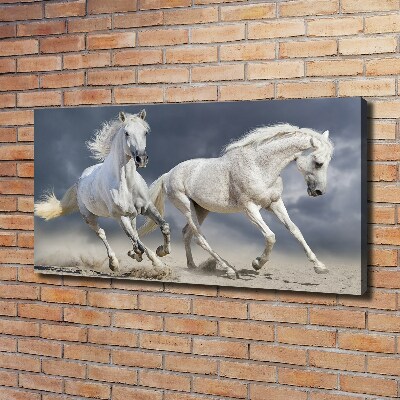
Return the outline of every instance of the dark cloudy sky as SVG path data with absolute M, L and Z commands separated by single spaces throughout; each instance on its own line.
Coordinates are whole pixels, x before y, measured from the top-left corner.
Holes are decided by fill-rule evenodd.
M 139 170 L 148 184 L 180 162 L 188 159 L 200 157 L 217 157 L 224 145 L 255 127 L 279 123 L 288 123 L 321 131 L 329 130 L 335 146 L 335 154 L 328 171 L 328 189 L 324 196 L 312 198 L 307 195 L 304 179 L 292 164 L 283 172 L 284 192 L 284 201 L 293 220 L 299 227 L 313 251 L 333 259 L 349 260 L 359 265 L 360 250 L 361 192 L 361 138 L 366 139 L 366 132 L 361 132 L 361 100 L 357 98 L 336 99 L 179 104 L 74 108 L 42 109 L 35 111 L 35 199 L 39 198 L 44 189 L 53 188 L 58 198 L 77 180 L 84 169 L 95 163 L 85 146 L 85 142 L 104 121 L 114 118 L 121 109 L 132 114 L 145 107 L 151 131 L 147 143 L 147 150 L 150 157 L 148 168 Z M 263 238 L 256 228 L 241 215 L 227 215 L 213 214 L 205 221 L 204 230 L 212 245 L 219 246 L 215 241 L 220 239 L 233 246 L 252 246 L 263 247 Z M 46 222 L 35 218 L 35 245 L 43 247 L 48 239 L 58 237 L 62 239 L 66 233 L 82 236 L 82 240 L 97 241 L 96 237 L 77 214 Z M 272 214 L 264 212 L 265 221 L 276 234 L 277 242 L 273 253 L 305 257 L 301 247 Z M 166 216 L 172 226 L 174 245 L 181 246 L 180 232 L 185 220 L 169 205 Z M 100 220 L 110 237 L 124 235 L 115 221 Z

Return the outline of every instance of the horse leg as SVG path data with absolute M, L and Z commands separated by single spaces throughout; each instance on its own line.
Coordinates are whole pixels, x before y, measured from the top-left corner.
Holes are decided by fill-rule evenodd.
M 308 245 L 299 229 L 292 221 L 289 216 L 285 206 L 282 199 L 279 200 L 270 204 L 270 209 L 278 218 L 292 234 L 302 245 L 306 253 L 309 260 L 314 263 L 314 268 L 315 272 L 320 273 L 326 273 L 329 271 L 323 263 L 319 261 L 314 253 Z
M 139 239 L 137 231 L 133 228 L 129 217 L 123 216 L 120 219 L 120 224 L 125 233 L 129 237 L 135 247 L 135 242 L 140 251 L 141 247 L 149 259 L 155 267 L 163 267 L 164 265 L 150 249 L 146 248 L 143 244 Z
M 193 233 L 189 225 L 190 224 L 186 224 L 182 231 L 185 248 L 187 260 L 187 265 L 190 270 L 196 268 L 196 265 L 194 261 L 191 249 L 191 241 L 193 237 Z M 203 223 L 209 212 L 209 211 L 194 203 L 194 208 L 196 212 L 197 219 L 200 226 Z
M 128 256 L 134 259 L 139 262 L 143 261 L 144 246 L 137 240 L 135 241 L 131 239 L 132 245 L 133 245 L 133 249 L 128 251 Z M 136 217 L 132 218 L 130 218 L 130 223 L 133 231 L 136 232 Z
M 246 207 L 246 214 L 250 221 L 260 229 L 265 239 L 265 249 L 261 256 L 256 258 L 252 263 L 253 269 L 257 270 L 261 269 L 264 264 L 268 261 L 270 254 L 275 243 L 275 235 L 268 226 L 267 226 L 262 217 L 259 210 L 259 207 L 253 203 L 249 203 Z
M 98 217 L 87 210 L 84 215 L 83 213 L 82 215 L 85 221 L 92 230 L 94 230 L 97 235 L 103 242 L 106 248 L 109 260 L 109 268 L 113 271 L 119 268 L 119 264 L 118 259 L 109 244 L 106 237 L 105 232 L 102 228 L 100 228 L 97 222 Z
M 170 230 L 169 225 L 161 216 L 156 207 L 151 203 L 144 214 L 155 222 L 159 226 L 164 238 L 164 244 L 158 247 L 156 251 L 157 256 L 163 257 L 170 253 L 171 249 L 170 242 Z
M 219 262 L 222 267 L 226 270 L 229 277 L 235 279 L 238 275 L 238 274 L 235 268 L 227 264 L 211 247 L 206 240 L 204 236 L 201 232 L 199 223 L 196 216 L 196 213 L 193 202 L 183 193 L 175 193 L 175 195 L 171 196 L 171 200 L 178 209 L 183 213 L 187 220 L 190 228 L 192 232 L 195 237 L 198 244 L 214 258 Z

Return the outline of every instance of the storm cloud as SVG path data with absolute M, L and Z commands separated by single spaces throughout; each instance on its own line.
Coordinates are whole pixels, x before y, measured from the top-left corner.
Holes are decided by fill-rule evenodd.
M 44 190 L 52 189 L 59 198 L 67 188 L 76 182 L 83 170 L 96 162 L 90 156 L 85 144 L 102 122 L 115 118 L 120 110 L 135 113 L 145 107 L 151 131 L 148 137 L 147 148 L 150 160 L 147 168 L 139 170 L 149 185 L 159 176 L 184 160 L 201 157 L 218 157 L 226 144 L 254 128 L 279 123 L 288 123 L 321 131 L 329 130 L 335 146 L 335 152 L 328 171 L 328 190 L 324 196 L 312 198 L 307 195 L 305 181 L 293 164 L 283 171 L 284 193 L 283 198 L 292 219 L 299 227 L 310 246 L 317 255 L 324 255 L 330 259 L 351 260 L 352 264 L 360 265 L 361 236 L 361 143 L 367 132 L 362 132 L 361 101 L 358 97 L 345 99 L 329 99 L 183 104 L 171 104 L 139 106 L 41 109 L 35 111 L 35 199 L 39 199 Z M 204 232 L 209 238 L 210 244 L 218 250 L 220 242 L 244 249 L 257 247 L 262 250 L 263 240 L 261 233 L 242 215 L 211 214 L 204 224 Z M 35 217 L 35 245 L 44 248 L 48 239 L 62 238 L 66 233 L 73 232 L 85 242 L 99 241 L 77 214 L 46 222 Z M 277 256 L 305 257 L 301 247 L 272 214 L 264 212 L 265 221 L 275 233 L 277 240 L 274 252 Z M 174 246 L 181 246 L 181 230 L 185 220 L 172 206 L 168 204 L 166 217 L 171 224 Z M 102 219 L 100 223 L 111 238 L 125 235 L 116 222 Z M 159 231 L 152 236 L 159 240 Z

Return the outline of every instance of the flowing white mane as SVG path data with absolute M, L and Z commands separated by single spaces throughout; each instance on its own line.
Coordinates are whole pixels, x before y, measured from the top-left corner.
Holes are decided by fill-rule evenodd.
M 296 126 L 288 124 L 277 124 L 270 126 L 264 126 L 253 129 L 240 138 L 232 142 L 225 147 L 222 153 L 226 153 L 237 148 L 249 146 L 256 146 L 262 143 L 272 141 L 286 136 L 290 136 L 298 133 L 302 133 L 322 141 L 331 148 L 333 147 L 332 143 L 329 138 L 325 138 L 322 134 L 314 130 L 307 128 L 300 128 Z
M 103 123 L 100 129 L 96 130 L 93 138 L 86 142 L 87 149 L 92 153 L 92 158 L 100 161 L 104 161 L 107 156 L 110 152 L 113 139 L 123 125 L 133 121 L 142 123 L 147 130 L 149 130 L 149 126 L 146 121 L 133 114 L 124 113 L 126 118 L 124 122 L 122 122 L 117 118 Z

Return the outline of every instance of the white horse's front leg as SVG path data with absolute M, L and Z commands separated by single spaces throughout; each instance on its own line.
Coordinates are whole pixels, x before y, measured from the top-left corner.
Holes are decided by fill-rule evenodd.
M 260 229 L 265 239 L 265 249 L 262 255 L 253 260 L 252 265 L 255 270 L 261 269 L 264 264 L 268 261 L 270 254 L 275 243 L 275 234 L 271 230 L 266 224 L 263 219 L 260 213 L 260 208 L 253 203 L 249 203 L 246 207 L 245 211 L 250 221 Z
M 170 230 L 169 225 L 161 216 L 156 207 L 151 203 L 144 214 L 155 222 L 159 226 L 164 238 L 164 244 L 159 246 L 156 251 L 156 253 L 159 257 L 163 257 L 171 253 L 170 238 Z
M 142 248 L 146 254 L 147 256 L 155 267 L 163 267 L 164 265 L 152 251 L 144 246 L 139 239 L 138 234 L 133 228 L 130 220 L 129 217 L 124 216 L 120 217 L 120 224 L 124 231 L 131 240 L 135 248 L 135 243 L 139 249 Z
M 302 245 L 306 253 L 309 260 L 314 263 L 314 268 L 315 272 L 320 273 L 326 273 L 329 271 L 323 263 L 319 261 L 314 253 L 308 245 L 299 229 L 292 221 L 289 216 L 285 206 L 281 198 L 277 201 L 270 204 L 270 209 L 286 227 L 292 234 Z

